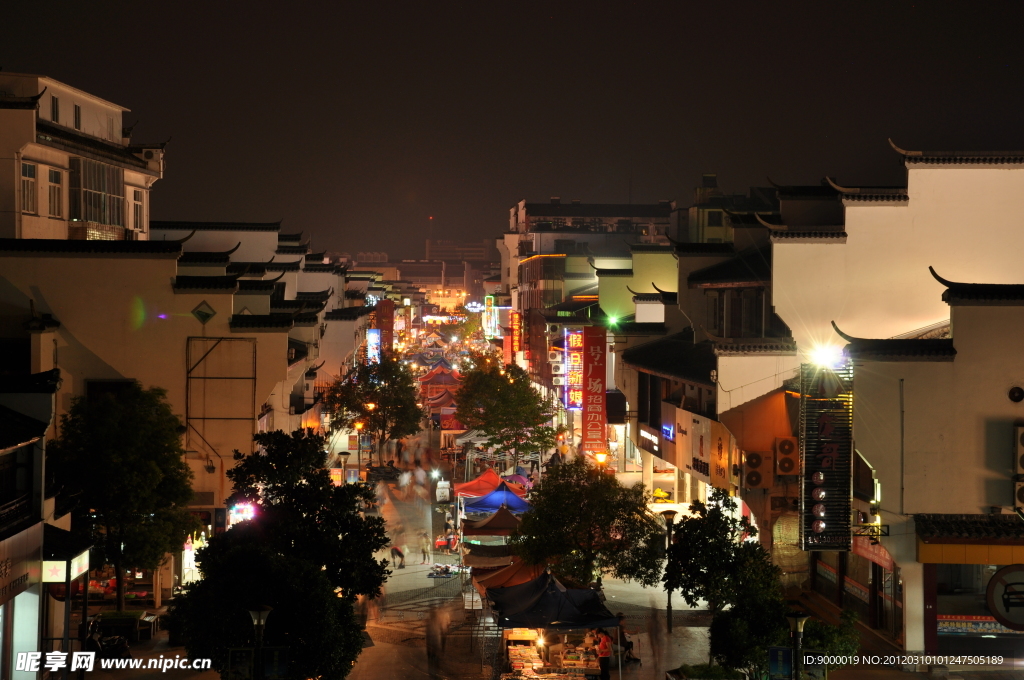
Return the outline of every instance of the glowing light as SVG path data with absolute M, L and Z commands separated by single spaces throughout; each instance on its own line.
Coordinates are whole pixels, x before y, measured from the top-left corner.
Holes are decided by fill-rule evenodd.
M 618 317 L 613 316 L 609 316 L 608 319 L 608 323 L 611 325 L 616 325 L 618 321 Z
M 158 313 L 157 318 L 165 320 L 168 318 L 169 318 L 167 314 L 159 314 Z
M 436 479 L 440 476 L 440 472 L 437 470 L 432 470 L 431 473 L 431 477 L 435 479 Z
M 595 457 L 597 464 L 602 466 L 606 464 L 607 460 L 607 453 L 602 451 L 595 454 Z
M 815 345 L 808 354 L 811 363 L 821 367 L 834 368 L 843 363 L 843 356 L 842 347 L 835 345 Z
M 255 516 L 255 506 L 248 503 L 241 503 L 234 506 L 230 509 L 229 526 L 243 521 L 252 520 Z
M 132 299 L 130 315 L 131 323 L 133 330 L 139 330 L 145 322 L 146 318 L 146 313 L 144 304 L 140 297 L 136 296 Z

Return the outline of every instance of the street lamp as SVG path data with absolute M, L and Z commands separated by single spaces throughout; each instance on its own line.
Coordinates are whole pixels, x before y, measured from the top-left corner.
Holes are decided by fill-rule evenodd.
M 601 451 L 594 454 L 598 466 L 603 470 L 607 463 L 607 452 Z
M 665 519 L 667 527 L 667 542 L 668 550 L 670 550 L 672 544 L 673 522 L 677 512 L 673 510 L 666 510 L 660 513 Z M 671 587 L 667 585 L 667 629 L 668 633 L 672 633 L 672 626 Z
M 348 450 L 339 453 L 342 463 L 342 479 L 343 483 L 347 483 L 347 467 L 350 455 L 350 452 Z
M 803 666 L 801 657 L 802 653 L 802 642 L 804 627 L 807 620 L 812 617 L 801 611 L 791 611 L 786 615 L 790 625 L 793 644 L 793 660 L 791 666 L 793 680 L 799 680 Z
M 273 607 L 265 605 L 261 605 L 249 610 L 255 630 L 256 642 L 255 656 L 256 676 L 257 680 L 262 680 L 263 676 L 262 650 L 263 642 L 263 635 L 266 621 Z

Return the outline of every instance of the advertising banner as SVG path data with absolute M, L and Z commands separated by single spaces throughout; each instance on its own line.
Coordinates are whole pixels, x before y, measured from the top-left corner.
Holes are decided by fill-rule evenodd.
M 566 410 L 581 411 L 584 403 L 584 392 L 583 357 L 584 353 L 583 340 L 583 334 L 581 330 L 565 330 L 565 361 L 566 365 L 565 372 L 566 379 L 565 406 Z
M 802 465 L 800 511 L 800 526 L 801 548 L 808 551 L 815 550 L 851 551 L 852 545 L 851 521 L 852 505 L 852 477 L 853 373 L 852 364 L 848 361 L 840 367 L 830 368 L 807 364 L 801 365 L 800 441 Z
M 377 326 L 380 330 L 381 343 L 381 347 L 384 352 L 393 352 L 395 312 L 395 302 L 389 299 L 384 299 L 377 303 L 376 308 L 376 316 Z
M 584 401 L 583 408 L 582 447 L 584 451 L 594 453 L 607 450 L 606 388 L 605 384 L 607 367 L 606 362 L 607 339 L 605 329 L 600 327 L 586 327 L 583 332 L 583 389 Z
M 510 314 L 511 338 L 511 350 L 514 357 L 522 350 L 522 316 L 520 312 L 513 310 Z
M 684 416 L 689 417 L 690 425 L 687 429 L 691 446 L 691 456 L 687 468 L 696 479 L 707 484 L 711 484 L 711 430 L 709 418 L 683 411 Z
M 716 421 L 710 421 L 710 429 L 711 435 L 710 440 L 711 448 L 709 461 L 710 465 L 710 477 L 712 486 L 719 489 L 726 490 L 730 489 L 732 462 L 731 458 L 733 446 L 731 440 L 732 436 L 728 429 L 721 423 Z

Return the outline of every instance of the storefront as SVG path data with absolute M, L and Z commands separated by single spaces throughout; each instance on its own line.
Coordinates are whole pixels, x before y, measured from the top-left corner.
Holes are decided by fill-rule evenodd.
M 40 609 L 42 565 L 43 525 L 41 522 L 0 542 L 0 677 L 22 679 L 34 678 L 36 673 L 14 671 L 14 662 L 18 652 L 40 651 L 41 647 L 40 632 Z

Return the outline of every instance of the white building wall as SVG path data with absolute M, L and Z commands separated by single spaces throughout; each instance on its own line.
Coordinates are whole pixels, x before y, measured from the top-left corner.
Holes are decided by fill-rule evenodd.
M 722 413 L 781 387 L 784 381 L 794 376 L 799 369 L 800 361 L 799 356 L 769 355 L 752 355 L 748 356 L 719 356 L 718 361 L 718 378 L 716 382 L 717 412 Z
M 183 244 L 183 250 L 187 252 L 200 251 L 224 251 L 233 249 L 240 241 L 242 245 L 231 256 L 232 261 L 257 262 L 265 262 L 274 257 L 277 246 L 278 231 L 207 230 L 198 230 L 190 239 Z M 179 240 L 192 234 L 192 229 L 155 229 L 151 230 L 151 240 Z M 296 260 L 297 256 L 279 256 L 274 262 L 290 262 Z

